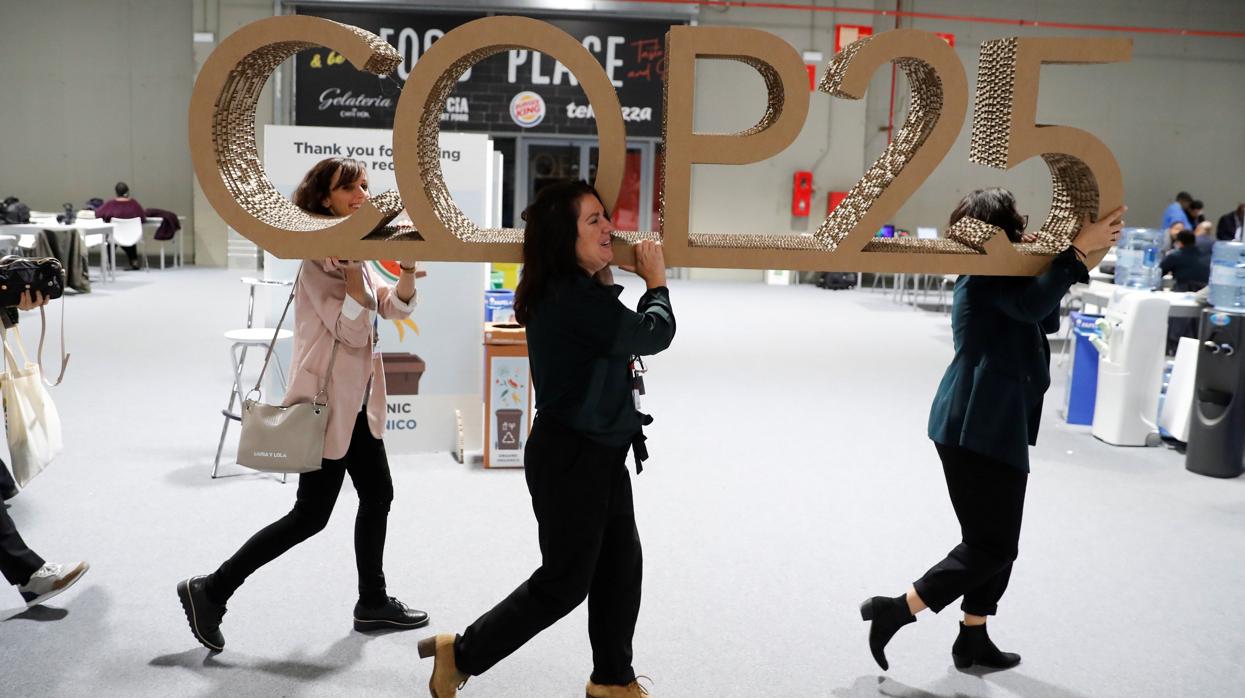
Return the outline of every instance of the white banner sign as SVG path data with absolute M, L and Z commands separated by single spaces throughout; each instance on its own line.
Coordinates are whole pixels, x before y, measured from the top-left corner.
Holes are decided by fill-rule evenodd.
M 464 420 L 482 420 L 483 366 L 482 336 L 483 294 L 487 281 L 487 265 L 466 263 L 426 263 L 419 267 L 428 274 L 417 282 L 417 305 L 409 320 L 378 320 L 379 349 L 385 356 L 389 397 L 386 444 L 390 453 L 452 451 L 457 437 L 455 410 L 461 410 Z M 268 125 L 264 130 L 265 169 L 272 183 L 283 194 L 290 197 L 305 174 L 319 161 L 328 157 L 349 157 L 367 163 L 369 188 L 373 195 L 396 189 L 391 130 Z M 484 134 L 444 133 L 441 137 L 441 164 L 449 190 L 465 214 L 483 228 L 499 225 L 494 176 L 501 173 L 490 138 Z M 265 279 L 293 280 L 299 261 L 280 260 L 265 254 Z M 371 261 L 373 271 L 390 283 L 397 282 L 396 260 Z M 286 298 L 275 294 L 269 305 L 275 321 Z M 480 444 L 466 444 L 468 450 L 479 450 Z M 480 433 L 482 428 L 474 428 L 467 433 Z

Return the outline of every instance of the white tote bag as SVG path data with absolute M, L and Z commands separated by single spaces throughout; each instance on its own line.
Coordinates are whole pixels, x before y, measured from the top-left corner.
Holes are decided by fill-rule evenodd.
M 18 484 L 24 487 L 63 450 L 62 431 L 59 415 L 45 385 L 39 365 L 28 360 L 18 333 L 16 342 L 23 359 L 20 367 L 9 344 L 8 330 L 4 330 L 3 337 L 6 371 L 0 379 L 0 393 L 3 397 L 8 442 L 10 450 L 13 474 Z

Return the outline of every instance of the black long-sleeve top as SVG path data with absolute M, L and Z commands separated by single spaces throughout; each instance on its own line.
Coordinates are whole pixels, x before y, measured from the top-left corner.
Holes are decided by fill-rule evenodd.
M 675 321 L 667 287 L 651 288 L 642 296 L 634 313 L 619 300 L 622 286 L 604 286 L 584 274 L 554 282 L 542 298 L 531 305 L 526 331 L 537 411 L 605 446 L 625 446 L 642 429 L 641 417 L 633 403 L 628 365 L 631 355 L 654 355 L 669 346 L 675 334 Z

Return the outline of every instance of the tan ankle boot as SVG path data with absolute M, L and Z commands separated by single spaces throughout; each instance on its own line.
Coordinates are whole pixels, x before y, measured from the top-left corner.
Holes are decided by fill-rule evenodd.
M 587 698 L 652 698 L 652 694 L 644 687 L 640 685 L 637 679 L 626 685 L 604 685 L 596 684 L 590 680 L 587 684 L 586 691 Z
M 455 634 L 439 634 L 419 641 L 417 646 L 419 658 L 435 657 L 433 671 L 429 683 L 429 688 L 432 698 L 456 698 L 458 689 L 462 688 L 470 676 L 457 670 L 454 650 Z

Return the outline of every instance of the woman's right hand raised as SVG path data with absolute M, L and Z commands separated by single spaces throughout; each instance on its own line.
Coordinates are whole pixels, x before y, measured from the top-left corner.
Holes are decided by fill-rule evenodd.
M 664 259 L 664 253 L 660 243 L 653 240 L 642 240 L 634 245 L 636 263 L 634 267 L 622 265 L 622 269 L 638 274 L 646 283 L 648 289 L 666 286 L 666 269 Z
M 1092 223 L 1086 213 L 1081 228 L 1072 243 L 1080 252 L 1087 255 L 1100 250 L 1108 249 L 1115 244 L 1119 234 L 1124 225 L 1122 217 L 1127 210 L 1127 206 L 1121 206 Z

